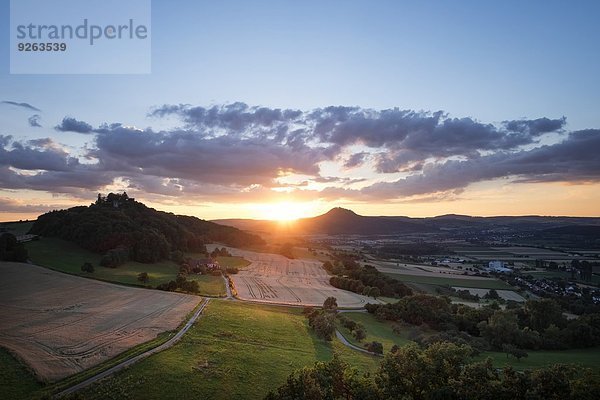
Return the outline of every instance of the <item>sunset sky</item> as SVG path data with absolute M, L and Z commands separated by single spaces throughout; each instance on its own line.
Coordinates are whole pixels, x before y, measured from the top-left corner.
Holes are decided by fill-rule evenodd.
M 140 75 L 11 75 L 6 57 L 0 65 L 0 221 L 31 218 L 51 209 L 91 203 L 99 192 L 122 191 L 157 209 L 209 219 L 226 218 L 284 219 L 316 215 L 338 205 L 363 215 L 431 216 L 452 213 L 489 216 L 522 214 L 600 216 L 600 5 L 599 1 L 255 1 L 164 1 L 152 1 L 152 73 Z M 3 28 L 9 24 L 9 0 L 0 0 L 0 16 Z M 8 54 L 8 29 L 0 29 L 0 53 Z

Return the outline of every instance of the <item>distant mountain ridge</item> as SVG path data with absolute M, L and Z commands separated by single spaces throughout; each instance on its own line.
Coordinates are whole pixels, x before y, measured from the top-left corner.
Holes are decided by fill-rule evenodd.
M 498 228 L 502 226 L 539 231 L 565 227 L 573 227 L 584 225 L 600 226 L 600 217 L 589 217 L 537 216 L 530 215 L 522 216 L 502 216 L 484 217 L 450 214 L 424 218 L 413 218 L 405 216 L 362 216 L 351 210 L 337 207 L 324 214 L 315 217 L 296 220 L 286 225 L 277 221 L 244 219 L 224 219 L 212 221 L 220 224 L 232 226 L 247 231 L 287 231 L 299 234 L 359 235 L 381 235 L 437 232 L 450 229 L 467 229 L 471 227 L 485 228 L 486 226 Z

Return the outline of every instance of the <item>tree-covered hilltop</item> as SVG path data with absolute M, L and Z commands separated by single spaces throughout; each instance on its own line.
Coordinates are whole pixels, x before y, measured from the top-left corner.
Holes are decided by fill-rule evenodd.
M 205 252 L 205 243 L 221 242 L 234 247 L 243 247 L 264 244 L 263 240 L 258 236 L 244 232 L 232 227 L 224 226 L 197 218 L 158 211 L 128 197 L 126 193 L 120 194 L 111 193 L 105 197 L 98 195 L 97 201 L 89 206 L 78 206 L 66 210 L 54 211 L 41 215 L 31 228 L 30 233 L 50 237 L 55 237 L 74 242 L 89 250 L 107 255 L 109 259 L 114 258 L 114 266 L 125 259 L 146 263 L 150 263 L 169 258 L 173 252 Z

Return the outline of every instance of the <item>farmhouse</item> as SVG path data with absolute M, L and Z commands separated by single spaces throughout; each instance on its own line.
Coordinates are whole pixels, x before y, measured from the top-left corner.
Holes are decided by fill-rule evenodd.
M 218 270 L 220 267 L 218 261 L 214 260 L 211 258 L 206 258 L 204 259 L 195 259 L 191 261 L 191 266 L 195 268 L 201 268 L 203 267 L 210 271 Z

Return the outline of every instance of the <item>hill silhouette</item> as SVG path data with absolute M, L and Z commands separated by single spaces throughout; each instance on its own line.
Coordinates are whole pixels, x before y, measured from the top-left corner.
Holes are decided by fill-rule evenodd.
M 296 222 L 296 229 L 305 233 L 318 233 L 335 235 L 338 234 L 359 234 L 363 235 L 386 234 L 421 232 L 426 232 L 436 230 L 415 222 L 411 222 L 407 217 L 392 217 L 362 216 L 355 213 L 354 211 L 338 207 L 332 209 L 326 213 L 317 217 L 301 219 Z
M 98 196 L 98 200 L 89 206 L 80 206 L 58 211 L 54 211 L 41 215 L 32 226 L 30 233 L 50 237 L 56 237 L 73 242 L 91 251 L 104 254 L 110 254 L 122 261 L 123 258 L 146 263 L 150 263 L 169 258 L 173 252 L 201 252 L 205 250 L 204 244 L 216 241 L 237 247 L 243 247 L 265 243 L 260 237 L 229 226 L 225 226 L 193 217 L 158 211 L 128 197 L 126 193 L 120 194 L 110 193 L 107 197 Z

